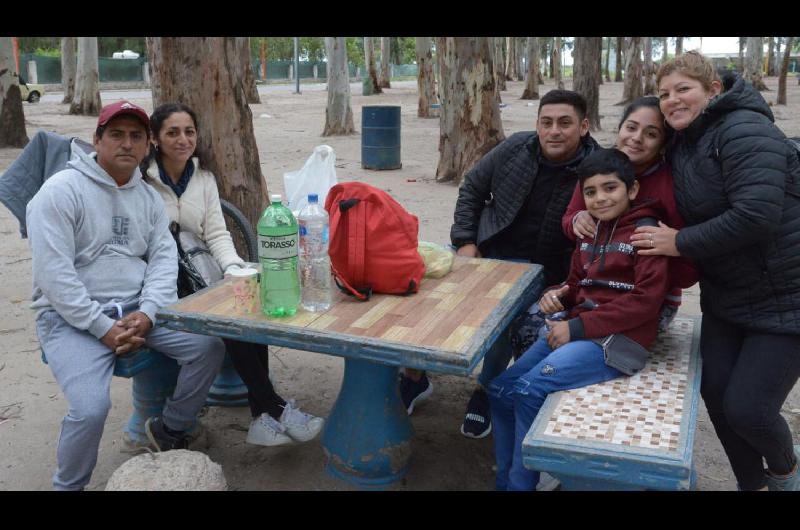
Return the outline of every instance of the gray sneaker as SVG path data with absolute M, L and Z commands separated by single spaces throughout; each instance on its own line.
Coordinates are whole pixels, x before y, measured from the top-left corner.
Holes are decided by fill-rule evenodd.
M 768 471 L 766 474 L 766 480 L 769 491 L 800 491 L 800 472 L 797 471 L 800 466 L 800 445 L 794 445 L 794 451 L 796 459 L 796 463 L 792 472 L 789 476 L 781 478 L 770 474 Z

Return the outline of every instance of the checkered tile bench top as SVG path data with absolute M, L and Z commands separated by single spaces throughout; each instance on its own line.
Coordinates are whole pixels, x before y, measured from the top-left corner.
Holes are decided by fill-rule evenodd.
M 595 441 L 647 449 L 678 451 L 681 424 L 688 381 L 692 337 L 695 320 L 676 318 L 666 334 L 661 334 L 651 349 L 651 357 L 643 370 L 633 376 L 562 392 L 543 431 L 544 435 L 565 439 Z

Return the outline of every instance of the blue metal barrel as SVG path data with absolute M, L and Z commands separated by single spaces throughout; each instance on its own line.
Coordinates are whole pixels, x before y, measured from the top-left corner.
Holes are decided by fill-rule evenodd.
M 401 119 L 400 106 L 362 106 L 362 142 L 361 146 L 362 168 L 377 170 L 398 169 L 402 167 L 401 160 Z

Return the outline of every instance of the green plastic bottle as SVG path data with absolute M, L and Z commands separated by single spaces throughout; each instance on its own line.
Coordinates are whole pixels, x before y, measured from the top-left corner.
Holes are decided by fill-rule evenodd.
M 274 194 L 270 196 L 271 202 L 262 215 L 257 225 L 259 258 L 262 268 L 260 287 L 260 298 L 262 310 L 266 315 L 274 317 L 290 316 L 295 314 L 300 301 L 300 286 L 298 270 L 298 223 L 290 210 L 281 203 L 281 194 Z

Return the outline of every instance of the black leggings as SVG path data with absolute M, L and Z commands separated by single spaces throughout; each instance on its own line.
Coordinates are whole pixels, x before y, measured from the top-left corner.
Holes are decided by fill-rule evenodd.
M 264 345 L 230 339 L 224 339 L 226 349 L 233 365 L 248 389 L 248 401 L 253 417 L 259 416 L 264 412 L 276 419 L 279 419 L 286 403 L 276 392 L 269 378 L 268 353 L 268 347 Z
M 740 488 L 744 490 L 758 490 L 766 485 L 762 457 L 772 473 L 780 475 L 790 474 L 796 462 L 793 450 L 792 432 L 779 411 L 800 376 L 800 336 L 761 333 L 746 330 L 704 312 L 702 320 L 701 350 L 702 356 L 702 371 L 701 394 L 717 434 L 729 459 Z

